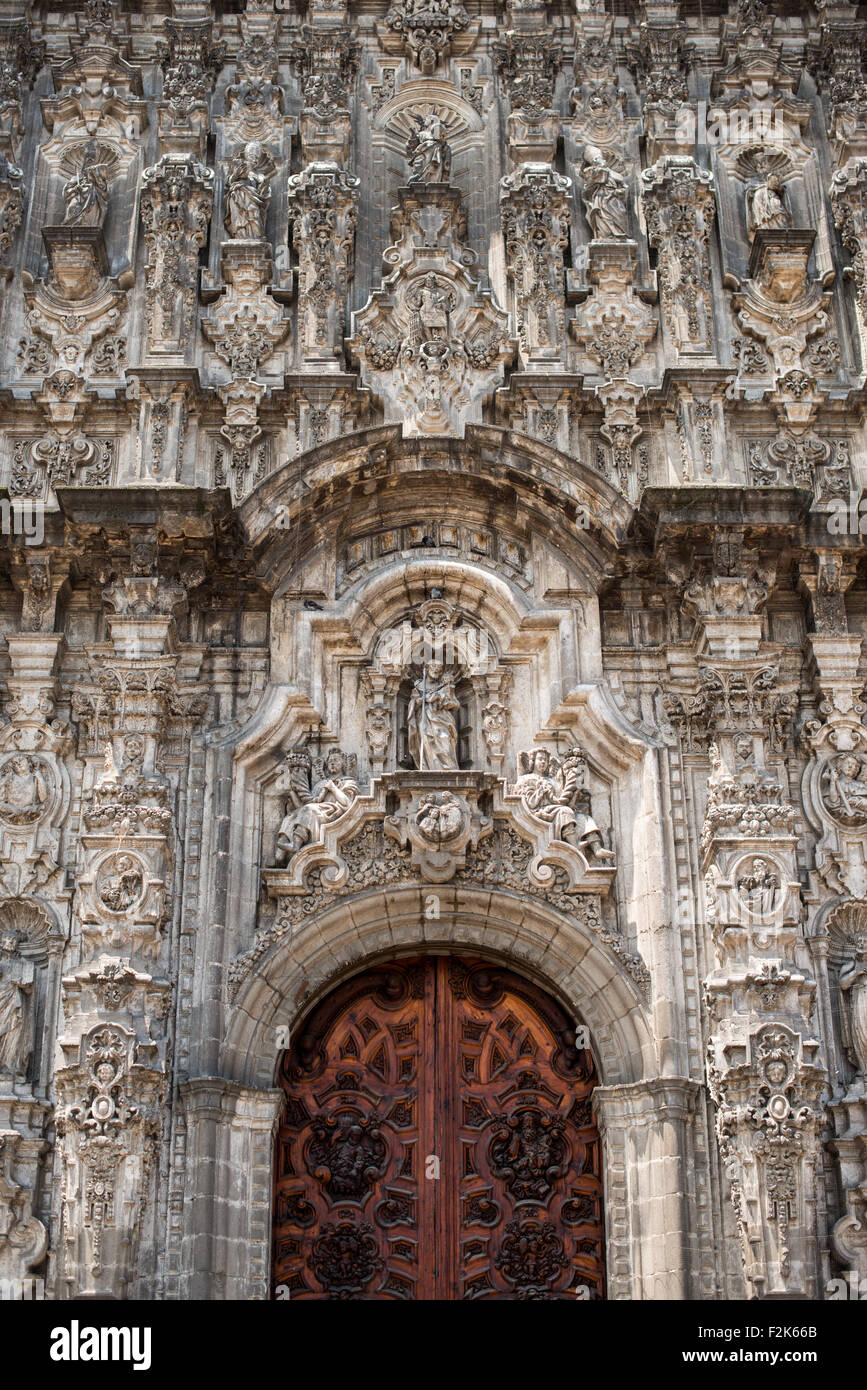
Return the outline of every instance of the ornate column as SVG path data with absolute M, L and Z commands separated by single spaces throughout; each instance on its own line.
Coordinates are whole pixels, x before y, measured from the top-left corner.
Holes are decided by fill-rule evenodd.
M 43 41 L 34 37 L 34 27 L 28 19 L 0 19 L 0 258 L 10 251 L 23 215 L 25 198 L 24 173 L 17 163 L 24 132 L 23 108 L 27 92 L 44 61 L 45 49 Z M 9 279 L 12 271 L 0 267 L 0 278 Z
M 774 576 L 743 543 L 743 532 L 717 530 L 710 567 L 696 569 L 685 590 L 685 608 L 695 615 L 700 691 L 693 700 L 713 741 L 708 749 L 711 767 L 700 847 L 705 884 L 705 916 L 712 933 L 715 962 L 704 983 L 710 1033 L 707 1055 L 708 1085 L 717 1107 L 716 1131 L 736 1220 L 747 1291 L 751 1297 L 810 1298 L 818 1294 L 816 1206 L 820 1166 L 821 1092 L 827 1080 L 811 1025 L 816 989 L 801 928 L 800 885 L 796 859 L 795 808 L 787 801 L 785 771 L 797 693 L 780 689 L 780 670 L 761 653 L 761 611 Z M 667 709 L 675 724 L 683 721 L 686 707 L 671 703 Z
M 266 447 L 259 422 L 259 405 L 273 386 L 282 385 L 287 356 L 275 352 L 289 331 L 289 321 L 275 301 L 272 247 L 275 220 L 272 210 L 272 182 L 289 162 L 290 126 L 283 114 L 283 95 L 276 83 L 278 63 L 277 42 L 278 19 L 271 15 L 254 15 L 241 19 L 244 44 L 237 57 L 237 81 L 227 89 L 227 114 L 217 121 L 217 160 L 224 173 L 223 208 L 217 213 L 220 249 L 218 283 L 208 286 L 208 298 L 220 297 L 202 321 L 202 330 L 217 350 L 213 373 L 224 409 L 224 422 L 213 462 L 217 485 L 229 483 L 234 499 L 239 500 L 266 474 Z
M 104 591 L 109 641 L 87 649 L 89 674 L 73 697 L 83 771 L 81 827 L 78 838 L 74 914 L 80 964 L 63 979 L 64 1026 L 58 1041 L 55 1079 L 61 1184 L 57 1270 L 57 1294 L 124 1297 L 153 1296 L 154 1259 L 164 1218 L 166 1152 L 172 1129 L 169 1074 L 174 1037 L 172 977 L 177 975 L 177 948 L 172 927 L 176 912 L 178 787 L 185 779 L 191 729 L 207 705 L 206 693 L 195 685 L 202 649 L 179 649 L 173 616 L 205 574 L 200 564 L 187 562 L 171 577 L 161 569 L 156 529 L 133 521 L 122 527 L 105 567 L 115 575 Z M 160 525 L 166 533 L 172 525 L 165 515 Z
M 648 163 L 652 165 L 666 155 L 684 153 L 695 141 L 684 134 L 693 127 L 693 114 L 689 104 L 687 76 L 692 47 L 685 43 L 686 26 L 679 17 L 680 7 L 676 0 L 643 0 L 638 42 L 627 46 L 627 56 L 643 99 L 643 117 Z
M 55 1035 L 62 954 L 67 936 L 70 898 L 61 840 L 70 801 L 70 783 L 65 761 L 71 745 L 69 723 L 55 715 L 60 693 L 55 672 L 65 639 L 53 631 L 56 599 L 69 567 L 63 551 L 45 547 L 22 558 L 13 570 L 13 581 L 22 595 L 21 631 L 7 635 L 11 672 L 4 691 L 6 721 L 0 733 L 0 855 L 3 895 L 0 905 L 0 1298 L 32 1298 L 31 1277 L 42 1279 L 47 1242 L 44 1156 L 49 1147 L 47 1136 L 53 1110 L 50 1098 L 52 1059 L 47 1041 Z
M 711 355 L 714 350 L 713 297 L 709 250 L 710 235 L 715 213 L 715 204 L 712 173 L 700 169 L 690 156 L 666 153 L 642 174 L 642 200 L 650 245 L 659 252 L 659 285 L 665 334 L 681 359 Z
M 825 549 L 806 554 L 799 564 L 801 580 L 809 595 L 815 632 L 809 634 L 810 668 L 818 701 L 818 717 L 805 722 L 802 739 L 811 757 L 803 774 L 802 793 L 806 817 L 818 838 L 809 897 L 820 922 L 815 943 L 822 956 L 826 994 L 824 1005 L 838 1058 L 832 1079 L 833 1096 L 827 1106 L 835 1132 L 827 1147 L 837 1160 L 843 1210 L 832 1231 L 832 1251 L 843 1267 L 867 1279 L 867 854 L 864 847 L 867 828 L 867 731 L 864 726 L 863 678 L 859 674 L 862 639 L 848 631 L 845 596 L 856 575 L 857 555 Z

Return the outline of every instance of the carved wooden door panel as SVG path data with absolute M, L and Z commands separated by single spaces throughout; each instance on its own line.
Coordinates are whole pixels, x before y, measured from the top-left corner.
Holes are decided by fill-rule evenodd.
M 367 972 L 342 986 L 315 1011 L 282 1061 L 280 1079 L 288 1100 L 277 1140 L 273 1279 L 281 1297 L 331 1299 L 545 1299 L 580 1296 L 600 1299 L 604 1292 L 600 1143 L 589 1105 L 595 1078 L 589 1053 L 575 1050 L 570 1019 L 552 999 L 516 974 L 479 961 L 429 956 Z

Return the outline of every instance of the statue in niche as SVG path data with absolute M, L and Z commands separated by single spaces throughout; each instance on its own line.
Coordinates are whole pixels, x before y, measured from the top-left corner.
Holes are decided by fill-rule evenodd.
M 585 761 L 580 749 L 572 748 L 561 761 L 542 748 L 519 755 L 519 776 L 512 793 L 521 798 L 525 810 L 551 827 L 553 838 L 572 844 L 592 857 L 601 860 L 614 858 L 613 853 L 604 848 L 601 830 L 590 814 L 576 808 L 582 803 L 589 809 L 589 798 L 583 784 Z
M 48 784 L 38 762 L 24 754 L 17 754 L 7 761 L 0 770 L 0 817 L 12 824 L 21 825 L 31 824 L 41 818 L 48 796 Z
M 277 836 L 278 861 L 284 865 L 303 845 L 323 841 L 325 827 L 344 813 L 359 795 L 359 788 L 355 777 L 354 758 L 350 760 L 340 749 L 332 749 L 325 758 L 321 777 L 311 779 L 309 755 L 305 754 L 290 755 L 290 780 L 286 811 Z
M 261 240 L 265 235 L 265 222 L 271 194 L 271 180 L 276 166 L 265 148 L 259 141 L 252 141 L 228 161 L 226 184 L 225 226 L 231 238 Z
M 18 956 L 18 942 L 16 934 L 6 931 L 0 937 L 0 1071 L 22 1076 L 26 1073 L 31 1051 L 31 1027 L 30 998 L 32 994 L 35 971 L 33 964 Z
M 784 202 L 783 185 L 778 175 L 769 174 L 763 180 L 747 189 L 746 196 L 747 228 L 751 241 L 758 230 L 771 229 L 785 229 L 792 225 L 791 215 Z
M 105 171 L 113 160 L 106 157 L 111 154 L 96 139 L 90 139 L 84 147 L 79 167 L 64 186 L 63 196 L 66 207 L 63 226 L 102 227 L 108 204 L 108 182 Z
M 839 983 L 841 998 L 841 1016 L 844 1046 L 849 1057 L 861 1077 L 867 1079 L 867 937 L 861 936 L 854 942 L 850 958 L 840 968 Z
M 414 684 L 407 710 L 408 747 L 417 769 L 427 771 L 458 770 L 458 742 L 457 715 L 459 704 L 455 692 L 454 676 L 440 662 L 432 661 L 424 669 Z
M 583 191 L 586 218 L 594 240 L 622 240 L 628 236 L 628 189 L 626 179 L 607 164 L 602 151 L 595 146 L 587 145 L 584 151 L 584 162 L 582 167 Z
M 441 118 L 435 110 L 424 116 L 410 113 L 418 129 L 410 134 L 406 152 L 412 171 L 408 183 L 448 183 L 451 169 L 451 149 L 447 142 L 445 131 Z

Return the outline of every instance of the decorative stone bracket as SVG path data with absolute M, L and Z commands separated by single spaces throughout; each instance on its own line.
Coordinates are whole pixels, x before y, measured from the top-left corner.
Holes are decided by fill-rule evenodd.
M 369 795 L 355 797 L 345 812 L 322 827 L 322 838 L 299 849 L 286 869 L 264 869 L 262 876 L 267 895 L 276 898 L 307 893 L 307 877 L 314 868 L 320 871 L 322 884 L 336 891 L 346 885 L 350 873 L 341 855 L 341 844 L 355 838 L 367 822 L 380 822 L 386 835 L 412 848 L 412 862 L 428 882 L 448 882 L 463 864 L 466 852 L 492 832 L 494 819 L 505 819 L 534 850 L 528 876 L 538 890 L 552 884 L 557 868 L 566 873 L 569 893 L 606 895 L 617 872 L 612 859 L 590 859 L 576 846 L 555 836 L 552 825 L 527 812 L 520 797 L 510 795 L 503 780 L 484 773 L 466 771 L 431 773 L 411 771 L 386 774 L 374 782 Z M 388 809 L 398 799 L 398 810 Z

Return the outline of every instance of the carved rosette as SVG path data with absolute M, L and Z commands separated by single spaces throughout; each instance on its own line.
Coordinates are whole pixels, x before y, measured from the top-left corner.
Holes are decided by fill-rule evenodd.
M 149 354 L 182 356 L 191 342 L 196 310 L 198 252 L 205 243 L 213 206 L 214 172 L 188 154 L 166 154 L 157 164 L 146 169 L 142 178 L 141 216 L 144 225 L 147 256 L 146 285 L 146 307 Z
M 334 165 L 318 163 L 309 166 L 301 173 L 290 178 L 288 192 L 292 240 L 298 260 L 298 310 L 302 358 L 306 364 L 336 365 L 342 356 L 346 321 L 347 292 L 352 273 L 360 180 Z
M 684 156 L 667 155 L 642 173 L 642 200 L 650 244 L 659 251 L 660 292 L 666 329 L 678 353 L 706 355 L 713 351 L 713 302 L 709 256 L 710 234 L 715 214 L 713 175 L 700 169 L 692 159 Z

